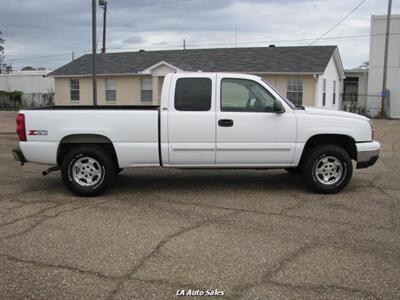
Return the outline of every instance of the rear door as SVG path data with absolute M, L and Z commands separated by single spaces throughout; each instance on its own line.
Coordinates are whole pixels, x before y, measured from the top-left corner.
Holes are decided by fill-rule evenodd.
M 168 114 L 168 137 L 169 145 L 168 149 L 169 157 L 169 164 L 179 166 L 215 166 L 215 161 L 216 131 L 215 112 L 216 98 L 215 100 L 216 82 L 216 74 L 184 74 L 177 76 L 173 76 L 169 95 Z
M 253 76 L 221 74 L 218 78 L 218 85 L 217 94 L 219 98 L 217 110 L 217 142 L 216 165 L 221 166 L 290 166 L 294 155 L 296 135 L 296 120 L 294 112 L 283 102 L 275 92 L 267 88 L 266 84 Z M 280 101 L 286 109 L 283 113 L 273 112 L 273 101 Z

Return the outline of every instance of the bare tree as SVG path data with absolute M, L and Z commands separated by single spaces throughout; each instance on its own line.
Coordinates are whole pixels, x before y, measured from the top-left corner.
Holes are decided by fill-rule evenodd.
M 5 59 L 5 48 L 4 43 L 5 45 L 5 40 L 2 36 L 2 32 L 0 29 L 0 74 L 2 73 L 6 73 L 10 72 L 11 68 L 11 66 L 6 64 L 4 61 Z
M 365 61 L 357 68 L 362 69 L 369 69 L 369 61 Z

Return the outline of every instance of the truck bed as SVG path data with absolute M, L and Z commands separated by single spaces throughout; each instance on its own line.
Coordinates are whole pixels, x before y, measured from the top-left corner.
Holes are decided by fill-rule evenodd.
M 139 166 L 155 166 L 160 164 L 159 149 L 159 106 L 59 106 L 21 110 L 20 113 L 25 114 L 27 141 L 19 144 L 26 156 L 26 160 L 56 166 L 59 143 L 68 143 L 77 139 L 89 141 L 100 137 L 107 140 L 113 144 L 118 158 L 120 167 Z

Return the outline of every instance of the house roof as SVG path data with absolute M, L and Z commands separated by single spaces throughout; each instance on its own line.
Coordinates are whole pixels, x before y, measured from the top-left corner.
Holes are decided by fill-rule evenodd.
M 330 59 L 337 48 L 336 46 L 298 46 L 294 47 L 263 47 L 241 48 L 198 49 L 178 50 L 150 51 L 128 52 L 96 54 L 96 65 L 97 73 L 102 75 L 113 74 L 139 74 L 144 70 L 163 61 L 180 69 L 186 71 L 225 72 L 266 73 L 323 73 Z M 71 62 L 57 69 L 49 74 L 51 76 L 90 75 L 92 71 L 91 58 L 91 54 L 86 54 Z

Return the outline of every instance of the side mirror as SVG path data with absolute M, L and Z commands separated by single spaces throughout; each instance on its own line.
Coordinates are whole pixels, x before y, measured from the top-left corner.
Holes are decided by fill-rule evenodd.
M 273 106 L 273 112 L 280 114 L 280 113 L 284 113 L 285 111 L 284 107 L 280 101 L 276 100 L 275 99 Z

